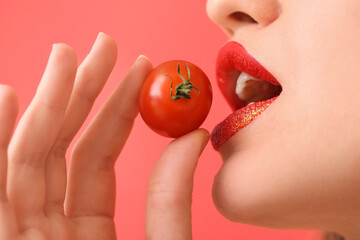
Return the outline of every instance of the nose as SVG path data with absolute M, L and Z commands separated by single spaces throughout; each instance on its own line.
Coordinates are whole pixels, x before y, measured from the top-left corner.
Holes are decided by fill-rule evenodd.
M 278 0 L 207 0 L 207 13 L 211 20 L 218 24 L 227 33 L 231 36 L 240 28 L 250 24 L 257 24 L 261 26 L 266 26 L 270 24 L 276 20 L 279 16 L 281 12 L 281 6 Z

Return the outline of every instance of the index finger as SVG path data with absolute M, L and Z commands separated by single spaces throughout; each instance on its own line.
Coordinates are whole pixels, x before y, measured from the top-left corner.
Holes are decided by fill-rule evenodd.
M 191 217 L 191 210 L 193 183 L 193 178 L 198 159 L 205 146 L 209 139 L 209 133 L 203 129 L 199 129 L 175 140 L 167 147 L 162 155 L 155 165 L 149 182 L 146 212 L 146 239 L 181 240 L 188 240 L 192 239 Z

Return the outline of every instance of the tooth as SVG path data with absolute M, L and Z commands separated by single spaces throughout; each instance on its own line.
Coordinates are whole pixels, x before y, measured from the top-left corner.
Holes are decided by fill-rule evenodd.
M 244 72 L 241 72 L 241 73 L 238 78 L 236 84 L 236 90 L 235 90 L 237 95 L 240 99 L 245 100 L 246 97 L 243 91 L 246 85 L 246 83 L 248 80 L 263 81 L 263 80 L 255 78 L 251 76 Z
M 252 104 L 256 102 L 251 102 L 246 105 L 248 106 Z

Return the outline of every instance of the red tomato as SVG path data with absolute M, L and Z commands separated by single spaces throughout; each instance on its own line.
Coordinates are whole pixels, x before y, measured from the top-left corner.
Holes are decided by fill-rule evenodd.
M 177 138 L 198 128 L 203 123 L 209 112 L 212 101 L 212 92 L 211 85 L 208 78 L 202 70 L 192 63 L 181 60 L 175 60 L 160 64 L 160 65 L 152 70 L 146 78 L 142 86 L 139 97 L 139 108 L 141 116 L 147 125 L 153 130 L 159 134 L 168 137 Z

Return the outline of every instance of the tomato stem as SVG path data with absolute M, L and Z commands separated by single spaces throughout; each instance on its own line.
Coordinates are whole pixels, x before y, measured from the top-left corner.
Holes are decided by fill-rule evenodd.
M 178 74 L 181 78 L 183 81 L 183 82 L 175 87 L 175 97 L 173 94 L 173 80 L 170 74 L 166 73 L 166 75 L 170 77 L 171 81 L 171 86 L 170 95 L 173 101 L 183 98 L 187 99 L 191 99 L 190 94 L 192 89 L 194 88 L 197 92 L 198 94 L 200 93 L 197 87 L 195 87 L 191 82 L 190 84 L 191 77 L 191 73 L 187 62 L 186 64 L 188 75 L 188 79 L 184 79 L 186 78 L 181 74 L 180 69 L 180 65 L 179 63 L 177 67 L 178 69 Z

